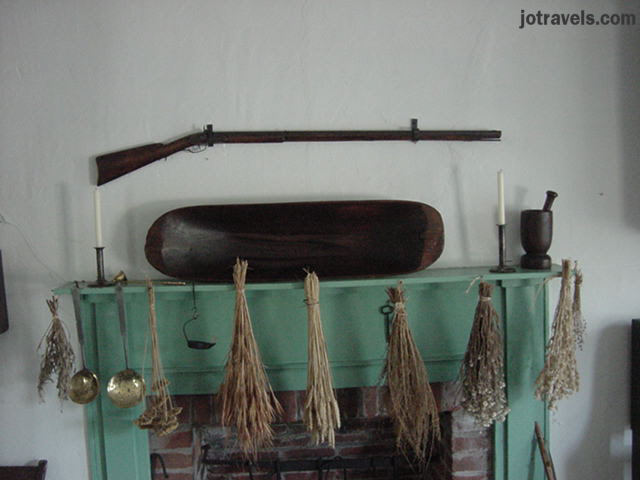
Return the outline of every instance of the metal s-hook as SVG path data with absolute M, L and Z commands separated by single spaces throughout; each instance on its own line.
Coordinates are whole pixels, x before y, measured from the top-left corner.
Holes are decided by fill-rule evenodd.
M 379 308 L 379 312 L 384 316 L 385 326 L 385 338 L 388 344 L 389 340 L 391 331 L 391 326 L 392 316 L 394 312 L 394 308 L 389 301 L 386 304 Z
M 191 340 L 188 336 L 186 330 L 187 325 L 195 320 L 200 316 L 197 310 L 195 288 L 195 283 L 192 283 L 192 301 L 193 305 L 192 314 L 192 318 L 188 320 L 184 323 L 182 328 L 185 339 L 189 348 L 200 350 L 210 349 L 212 347 L 217 343 L 214 342 L 209 342 L 197 340 Z
M 155 470 L 154 466 L 156 458 L 159 462 L 160 462 L 164 478 L 169 478 L 166 468 L 165 463 L 163 458 L 160 454 L 156 453 L 152 453 L 150 456 L 151 472 L 151 476 L 152 480 L 155 478 Z

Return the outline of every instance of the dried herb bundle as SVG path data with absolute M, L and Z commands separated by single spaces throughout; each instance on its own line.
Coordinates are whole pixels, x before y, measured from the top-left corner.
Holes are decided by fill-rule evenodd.
M 45 351 L 42 357 L 38 382 L 37 386 L 40 399 L 44 402 L 44 388 L 46 383 L 53 382 L 53 376 L 57 375 L 57 381 L 56 385 L 58 392 L 58 398 L 62 401 L 67 400 L 71 377 L 74 371 L 74 367 L 75 355 L 66 333 L 64 326 L 59 317 L 58 312 L 58 298 L 54 295 L 51 299 L 46 301 L 52 316 L 52 320 L 46 332 L 38 346 L 39 351 L 44 341 L 45 345 Z
M 582 272 L 577 267 L 577 263 L 576 261 L 574 279 L 574 290 L 572 307 L 573 311 L 574 329 L 576 337 L 576 345 L 581 350 L 583 349 L 584 341 L 584 337 L 586 333 L 586 323 L 582 314 L 581 301 L 581 287 L 583 280 Z
M 504 421 L 509 410 L 505 393 L 505 385 L 503 351 L 503 344 L 498 315 L 491 302 L 492 285 L 482 281 L 479 285 L 479 300 L 477 305 L 466 352 L 461 368 L 460 375 L 463 397 L 461 403 L 464 409 L 474 417 L 478 423 L 486 427 L 490 426 L 494 421 Z
M 306 398 L 303 417 L 305 425 L 312 435 L 312 441 L 316 444 L 326 441 L 331 447 L 335 447 L 335 432 L 340 426 L 340 415 L 338 405 L 333 388 L 326 343 L 324 337 L 320 314 L 319 297 L 319 281 L 317 275 L 313 272 L 308 272 L 304 282 L 304 286 L 308 316 L 308 360 Z
M 168 390 L 169 381 L 165 377 L 162 363 L 160 358 L 157 329 L 157 317 L 155 307 L 155 295 L 151 281 L 147 280 L 147 290 L 149 301 L 149 328 L 151 339 L 152 351 L 152 396 L 146 409 L 134 423 L 142 429 L 152 429 L 159 436 L 163 436 L 168 434 L 175 430 L 178 426 L 178 422 L 177 417 L 183 409 L 180 407 L 175 407 Z
M 546 349 L 545 365 L 536 381 L 536 398 L 547 400 L 549 409 L 555 409 L 559 400 L 579 390 L 579 379 L 575 354 L 576 340 L 570 282 L 571 260 L 562 260 L 562 273 L 561 288 L 552 326 L 552 335 Z
M 389 411 L 395 427 L 397 447 L 405 454 L 411 452 L 420 463 L 427 459 L 427 449 L 433 445 L 433 441 L 440 438 L 440 430 L 438 410 L 428 379 L 427 370 L 411 334 L 408 323 L 402 282 L 399 282 L 398 287 L 386 289 L 389 297 L 394 306 L 393 322 L 390 336 L 384 373 L 389 390 Z
M 247 262 L 238 259 L 234 267 L 233 277 L 236 290 L 235 317 L 231 348 L 226 362 L 224 380 L 220 388 L 221 414 L 221 422 L 223 426 L 235 426 L 237 431 L 238 445 L 247 459 L 256 459 L 259 448 L 271 444 L 273 435 L 271 424 L 282 410 L 274 395 L 267 378 L 253 333 L 244 289 L 247 269 Z

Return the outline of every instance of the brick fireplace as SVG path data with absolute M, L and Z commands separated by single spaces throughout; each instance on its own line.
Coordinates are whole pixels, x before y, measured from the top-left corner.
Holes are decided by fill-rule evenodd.
M 347 479 L 370 479 L 393 478 L 393 468 L 382 461 L 396 454 L 392 424 L 385 409 L 387 389 L 383 387 L 339 388 L 337 394 L 343 422 L 343 426 L 336 436 L 336 446 L 334 450 L 324 445 L 312 446 L 301 419 L 305 391 L 287 391 L 275 392 L 285 411 L 274 427 L 275 437 L 273 446 L 261 452 L 259 460 L 274 466 L 276 461 L 330 459 L 337 457 L 347 459 L 376 459 L 377 467 L 347 471 Z M 239 461 L 240 455 L 233 447 L 233 441 L 220 426 L 215 395 L 183 395 L 175 397 L 177 404 L 183 407 L 179 429 L 163 439 L 150 434 L 150 452 L 162 456 L 171 480 L 250 480 L 248 468 Z M 435 480 L 488 480 L 492 478 L 491 469 L 492 446 L 490 429 L 480 427 L 457 405 L 455 384 L 451 382 L 431 384 L 441 411 L 442 441 L 435 448 L 427 472 L 419 473 L 409 468 L 401 455 L 396 458 L 398 478 L 405 479 L 425 478 Z M 318 472 L 287 472 L 280 475 L 281 480 L 310 480 L 318 478 Z M 253 479 L 276 478 L 273 467 L 257 466 L 252 469 Z M 344 478 L 338 460 L 333 463 L 334 469 L 323 471 L 323 479 L 328 480 Z M 201 465 L 203 444 L 210 446 L 203 457 L 214 462 L 220 460 L 227 463 L 220 465 Z M 162 478 L 161 462 L 155 461 L 155 478 Z
M 511 274 L 496 274 L 481 266 L 459 269 L 429 269 L 402 278 L 409 293 L 408 310 L 413 336 L 421 352 L 439 399 L 445 440 L 429 473 L 432 479 L 479 480 L 544 480 L 543 466 L 538 455 L 532 455 L 534 421 L 541 425 L 545 437 L 548 430 L 548 416 L 545 404 L 534 397 L 533 384 L 544 362 L 549 306 L 545 279 L 559 271 L 521 271 Z M 254 331 L 270 381 L 285 407 L 285 415 L 275 427 L 279 435 L 272 450 L 263 452 L 264 458 L 283 458 L 300 454 L 304 458 L 343 456 L 360 451 L 366 456 L 382 456 L 378 441 L 382 439 L 385 447 L 393 449 L 391 425 L 384 411 L 384 390 L 376 389 L 386 353 L 386 321 L 380 310 L 386 300 L 384 288 L 396 284 L 396 279 L 379 278 L 322 282 L 322 319 L 344 423 L 335 451 L 309 451 L 309 441 L 299 419 L 306 381 L 307 359 L 304 298 L 301 283 L 247 284 L 246 291 L 251 308 Z M 119 409 L 108 400 L 105 392 L 87 407 L 88 443 L 91 477 L 95 480 L 146 480 L 150 478 L 150 454 L 162 454 L 173 480 L 202 479 L 196 468 L 203 443 L 211 443 L 210 457 L 233 458 L 217 421 L 215 393 L 223 378 L 226 355 L 229 350 L 235 298 L 233 286 L 225 284 L 196 285 L 199 313 L 204 320 L 190 334 L 199 339 L 217 338 L 217 347 L 205 351 L 190 349 L 183 340 L 182 325 L 192 312 L 193 298 L 192 286 L 157 285 L 156 296 L 162 358 L 171 392 L 185 409 L 178 431 L 161 440 L 131 425 L 145 408 Z M 451 382 L 456 379 L 463 358 L 478 296 L 466 293 L 470 283 L 479 276 L 496 284 L 493 302 L 504 323 L 505 375 L 511 412 L 504 423 L 495 425 L 491 432 L 479 428 L 458 408 Z M 105 380 L 123 369 L 124 358 L 117 354 L 122 346 L 114 287 L 94 288 L 81 288 L 81 302 L 87 366 Z M 150 383 L 149 363 L 144 360 L 149 305 L 144 286 L 132 284 L 124 288 L 128 321 L 130 367 L 143 372 Z M 251 480 L 246 472 L 217 472 L 211 467 L 209 477 Z M 314 471 L 309 474 L 287 474 L 285 480 L 304 480 L 318 478 Z M 71 284 L 56 290 L 56 294 L 70 293 Z M 268 472 L 259 475 L 256 469 L 254 478 L 269 478 Z M 393 478 L 380 472 L 376 478 Z M 349 472 L 348 479 L 359 478 Z

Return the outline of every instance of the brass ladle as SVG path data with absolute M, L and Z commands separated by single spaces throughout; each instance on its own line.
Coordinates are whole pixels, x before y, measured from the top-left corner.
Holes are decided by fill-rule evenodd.
M 74 402 L 80 404 L 85 404 L 89 403 L 95 399 L 99 392 L 100 387 L 97 375 L 86 367 L 85 363 L 84 348 L 84 338 L 81 314 L 80 293 L 77 283 L 72 289 L 72 295 L 76 322 L 82 365 L 82 369 L 75 373 L 70 380 L 69 398 Z
M 120 408 L 129 408 L 134 406 L 141 402 L 144 398 L 146 388 L 144 378 L 135 371 L 129 368 L 128 361 L 127 333 L 126 320 L 126 310 L 122 286 L 119 282 L 116 286 L 116 297 L 118 308 L 120 332 L 122 338 L 125 362 L 125 369 L 115 374 L 109 381 L 107 387 L 107 393 L 109 397 L 116 406 Z

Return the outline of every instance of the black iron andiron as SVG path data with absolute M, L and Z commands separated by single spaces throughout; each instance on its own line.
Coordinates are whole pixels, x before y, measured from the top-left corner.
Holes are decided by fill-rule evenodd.
M 205 444 L 200 464 L 213 466 L 232 465 L 245 468 L 249 475 L 250 479 L 254 478 L 255 469 L 259 468 L 271 472 L 268 478 L 273 478 L 281 480 L 283 473 L 292 472 L 317 472 L 319 480 L 325 479 L 325 474 L 332 470 L 341 470 L 343 479 L 347 479 L 348 470 L 369 470 L 374 471 L 382 468 L 391 469 L 393 479 L 399 479 L 399 463 L 404 459 L 395 455 L 387 456 L 378 456 L 354 458 L 348 458 L 337 456 L 328 458 L 322 457 L 314 459 L 271 460 L 251 462 L 246 461 L 215 459 L 205 458 L 210 447 Z

